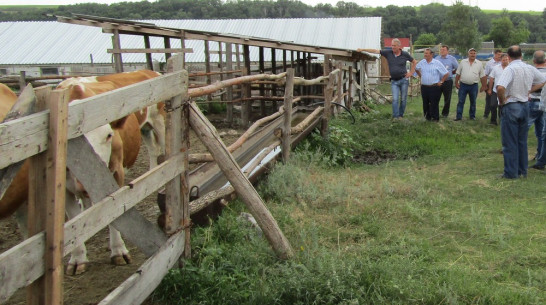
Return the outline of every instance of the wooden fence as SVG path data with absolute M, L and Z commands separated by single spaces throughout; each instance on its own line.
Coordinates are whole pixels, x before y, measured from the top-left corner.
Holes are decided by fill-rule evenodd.
M 193 129 L 230 183 L 232 190 L 236 192 L 251 212 L 278 256 L 284 260 L 294 255 L 290 245 L 256 191 L 231 154 L 233 147 L 227 148 L 220 139 L 214 128 L 191 99 L 242 83 L 249 83 L 256 80 L 277 80 L 279 85 L 285 85 L 284 105 L 276 116 L 284 115 L 284 125 L 280 133 L 283 158 L 288 159 L 291 143 L 290 136 L 302 130 L 302 126 L 291 127 L 292 104 L 300 99 L 293 96 L 293 85 L 326 85 L 324 107 L 319 107 L 310 117 L 323 116 L 323 133 L 327 133 L 327 122 L 332 112 L 330 103 L 343 100 L 344 95 L 340 86 L 342 70 L 336 69 L 326 76 L 315 80 L 295 79 L 293 69 L 277 75 L 255 75 L 225 80 L 205 87 L 188 90 L 188 74 L 182 68 L 181 55 L 169 59 L 169 72 L 165 75 L 107 93 L 68 104 L 67 91 L 53 90 L 49 87 L 36 89 L 37 101 L 45 100 L 50 108 L 0 125 L 0 169 L 29 158 L 33 161 L 29 205 L 35 213 L 28 222 L 36 227 L 32 236 L 0 255 L 0 303 L 6 302 L 18 289 L 28 286 L 28 303 L 33 304 L 62 304 L 63 295 L 62 284 L 63 273 L 62 258 L 110 223 L 149 258 L 138 271 L 107 296 L 100 304 L 140 304 L 153 292 L 170 268 L 174 267 L 182 253 L 189 256 L 190 214 L 188 165 L 191 158 L 189 154 L 189 128 Z M 160 101 L 166 101 L 166 160 L 120 189 L 111 174 L 95 154 L 82 134 Z M 66 167 L 82 182 L 94 203 L 92 207 L 65 223 L 64 196 Z M 166 234 L 137 212 L 134 205 L 164 186 L 166 190 Z

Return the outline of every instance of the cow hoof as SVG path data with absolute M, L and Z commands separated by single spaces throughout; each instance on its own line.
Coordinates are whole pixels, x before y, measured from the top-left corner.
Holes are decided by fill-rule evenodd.
M 87 271 L 87 265 L 86 263 L 82 263 L 80 264 L 68 264 L 66 270 L 65 274 L 70 276 L 79 275 Z
M 122 255 L 116 255 L 111 257 L 111 263 L 114 265 L 120 266 L 122 265 L 131 264 L 132 260 L 130 254 L 126 254 Z

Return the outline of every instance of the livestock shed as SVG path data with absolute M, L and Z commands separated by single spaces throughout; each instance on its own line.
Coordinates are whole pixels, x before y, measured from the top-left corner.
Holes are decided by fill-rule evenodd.
M 100 25 L 106 23 L 137 25 L 143 27 L 173 30 L 184 30 L 171 37 L 150 35 L 147 47 L 143 38 L 133 35 L 121 35 L 119 43 L 121 47 L 131 49 L 146 47 L 150 49 L 164 48 L 180 49 L 182 33 L 200 33 L 211 38 L 221 33 L 226 39 L 235 37 L 248 41 L 250 45 L 249 54 L 251 62 L 259 62 L 260 49 L 248 39 L 257 38 L 274 41 L 282 49 L 299 50 L 290 46 L 310 46 L 316 51 L 313 61 L 323 62 L 323 54 L 328 54 L 328 49 L 353 50 L 360 48 L 380 48 L 381 17 L 343 18 L 271 19 L 190 20 L 151 20 L 131 21 L 76 15 L 70 18 L 58 18 L 59 22 L 50 21 L 22 22 L 0 22 L 0 43 L 4 53 L 0 61 L 0 76 L 19 75 L 22 70 L 30 77 L 54 75 L 71 75 L 84 73 L 101 74 L 115 72 L 114 55 L 106 51 L 112 48 L 112 35 L 106 35 Z M 185 35 L 185 62 L 187 71 L 201 70 L 207 60 L 205 44 L 199 39 L 194 39 Z M 156 64 L 155 70 L 161 70 L 168 56 L 164 53 L 151 53 L 151 57 L 143 53 L 123 53 L 121 56 L 125 71 L 136 70 L 146 67 L 148 61 Z M 220 60 L 218 44 L 209 44 L 210 62 L 216 63 Z M 368 74 L 375 75 L 377 68 L 372 60 L 367 66 Z M 267 52 L 262 59 L 271 63 L 272 53 Z M 274 60 L 282 61 L 282 53 L 276 53 Z M 286 58 L 292 60 L 290 52 Z M 223 39 L 211 39 L 216 42 Z M 280 45 L 288 46 L 283 49 Z

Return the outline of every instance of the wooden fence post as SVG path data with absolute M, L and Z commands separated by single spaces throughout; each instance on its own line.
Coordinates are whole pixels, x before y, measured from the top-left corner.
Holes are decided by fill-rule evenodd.
M 20 71 L 19 84 L 19 88 L 21 92 L 26 86 L 26 71 Z
M 190 208 L 184 206 L 189 204 L 188 185 L 182 185 L 182 182 L 187 183 L 187 177 L 183 180 L 179 175 L 170 182 L 166 184 L 166 195 L 165 230 L 167 234 L 173 234 L 181 228 L 185 226 L 189 227 L 189 223 L 185 224 L 184 214 L 184 210 Z M 184 130 L 182 124 L 182 110 L 184 101 L 186 96 L 180 95 L 174 97 L 167 102 L 166 109 L 167 113 L 166 120 L 166 158 L 170 158 L 180 153 L 183 147 L 182 139 Z M 182 55 L 178 54 L 169 59 L 168 64 L 168 72 L 181 71 L 183 67 Z M 187 144 L 184 146 L 187 155 Z M 186 166 L 184 172 L 188 171 Z M 185 162 L 187 164 L 187 157 Z
M 47 105 L 50 110 L 49 131 L 49 140 L 47 154 L 47 164 L 46 173 L 47 181 L 46 202 L 47 200 L 46 213 L 46 226 L 45 277 L 45 304 L 63 304 L 63 276 L 64 272 L 63 263 L 63 255 L 65 208 L 66 168 L 67 150 L 68 108 L 68 103 L 69 97 L 68 90 L 54 90 L 47 101 Z
M 282 135 L 282 155 L 284 163 L 287 163 L 289 159 L 291 147 L 291 133 L 292 111 L 293 92 L 294 82 L 294 68 L 289 68 L 286 72 L 286 81 L 284 101 L 284 129 Z
M 197 135 L 207 148 L 228 180 L 246 205 L 256 220 L 261 229 L 279 258 L 283 259 L 287 259 L 293 256 L 293 251 L 288 241 L 279 228 L 277 223 L 248 179 L 241 170 L 239 166 L 222 141 L 216 133 L 216 129 L 207 119 L 198 108 L 194 102 L 190 102 L 190 125 Z
M 329 80 L 324 93 L 325 98 L 324 109 L 322 120 L 321 133 L 322 137 L 326 138 L 328 135 L 328 126 L 331 115 L 331 105 L 333 97 L 333 91 L 335 80 L 336 77 L 334 73 L 330 73 L 329 78 Z

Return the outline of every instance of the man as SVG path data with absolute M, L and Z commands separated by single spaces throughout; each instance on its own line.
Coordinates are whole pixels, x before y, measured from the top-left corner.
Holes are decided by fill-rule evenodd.
M 491 97 L 490 101 L 491 103 L 490 107 L 491 115 L 491 119 L 490 124 L 494 125 L 498 125 L 497 120 L 497 112 L 498 104 L 497 91 L 496 86 L 502 74 L 504 69 L 508 66 L 509 62 L 509 58 L 507 54 L 503 53 L 501 56 L 501 65 L 495 66 L 492 70 L 490 74 L 490 80 L 488 86 L 487 92 Z
M 484 70 L 485 74 L 487 77 L 488 87 L 486 88 L 489 88 L 489 82 L 491 82 L 491 78 L 490 75 L 492 71 L 493 68 L 500 65 L 501 64 L 501 60 L 502 50 L 498 49 L 497 48 L 494 52 L 494 57 L 486 63 Z M 488 118 L 489 114 L 491 110 L 491 94 L 486 91 L 486 97 L 484 113 L 484 118 Z
M 476 106 L 476 100 L 478 92 L 478 82 L 481 81 L 481 87 L 480 92 L 486 90 L 486 77 L 482 63 L 476 59 L 477 51 L 473 48 L 468 49 L 468 58 L 461 61 L 457 69 L 455 83 L 456 88 L 459 89 L 458 97 L 457 112 L 455 121 L 461 121 L 466 97 L 468 94 L 470 102 L 469 116 L 471 120 L 475 120 Z
M 449 114 L 451 98 L 453 86 L 453 79 L 451 76 L 455 74 L 458 67 L 458 63 L 455 57 L 449 54 L 449 47 L 446 45 L 442 45 L 440 49 L 440 55 L 436 56 L 435 59 L 441 62 L 449 72 L 449 77 L 446 79 L 441 87 L 441 92 L 444 98 L 444 105 L 442 111 L 442 117 L 447 118 Z
M 546 115 L 544 114 L 546 101 L 546 88 L 542 88 L 542 90 L 536 90 L 530 93 L 529 96 L 530 113 L 537 112 L 541 114 L 542 129 L 538 131 L 539 125 L 535 119 L 535 134 L 537 137 L 537 148 L 536 163 L 531 168 L 542 170 L 545 170 L 546 160 Z M 542 49 L 534 52 L 533 59 L 535 66 L 540 72 L 546 76 L 546 66 L 545 53 Z M 529 128 L 532 123 L 532 115 L 530 114 L 529 123 Z M 545 97 L 541 97 L 541 92 L 542 94 Z
M 421 92 L 423 103 L 423 109 L 424 115 L 427 121 L 439 121 L 439 102 L 442 93 L 441 88 L 449 76 L 449 72 L 441 62 L 433 58 L 433 53 L 430 48 L 426 48 L 424 52 L 424 58 L 416 66 L 416 71 L 421 79 Z
M 392 107 L 392 115 L 395 120 L 403 117 L 405 111 L 407 100 L 407 95 L 409 84 L 409 79 L 415 72 L 416 61 L 408 52 L 402 51 L 401 44 L 399 39 L 393 39 L 391 45 L 392 50 L 386 49 L 381 50 L 373 49 L 357 49 L 357 53 L 364 51 L 370 53 L 379 54 L 385 57 L 388 63 L 390 75 L 392 94 L 393 98 Z M 409 72 L 407 71 L 406 62 L 411 62 L 411 68 Z
M 504 166 L 504 172 L 501 178 L 512 179 L 520 177 L 526 177 L 528 160 L 527 142 L 528 124 L 527 126 L 529 111 L 528 104 L 528 93 L 542 88 L 546 82 L 546 77 L 534 67 L 527 64 L 522 61 L 522 52 L 520 46 L 511 46 L 507 52 L 510 62 L 503 72 L 497 84 L 497 91 L 499 103 L 501 107 L 501 139 L 503 148 Z

